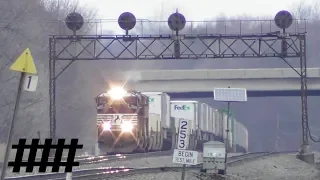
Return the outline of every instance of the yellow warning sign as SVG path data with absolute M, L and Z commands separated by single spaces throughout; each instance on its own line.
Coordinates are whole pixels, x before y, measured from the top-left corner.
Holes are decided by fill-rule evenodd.
M 34 61 L 29 48 L 26 48 L 26 49 L 12 65 L 10 68 L 11 70 L 15 71 L 28 73 L 33 74 L 37 74 L 36 65 L 35 67 Z

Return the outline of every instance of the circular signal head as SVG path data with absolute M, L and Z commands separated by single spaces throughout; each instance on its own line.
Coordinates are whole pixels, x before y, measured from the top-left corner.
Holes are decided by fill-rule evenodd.
M 281 11 L 279 11 L 276 15 L 274 19 L 276 26 L 282 29 L 285 29 L 290 27 L 293 21 L 293 18 L 290 12 L 283 10 Z
M 66 25 L 69 29 L 73 31 L 77 31 L 81 29 L 84 24 L 84 19 L 82 15 L 78 13 L 74 12 L 73 12 L 69 14 L 68 14 L 65 20 Z
M 181 14 L 177 12 L 172 14 L 171 14 L 168 19 L 168 25 L 170 28 L 171 29 L 175 31 L 179 31 L 183 29 L 184 28 L 186 24 L 186 20 L 184 16 L 184 15 Z
M 121 14 L 118 19 L 118 23 L 121 29 L 122 28 L 124 30 L 130 30 L 134 28 L 136 24 L 136 19 L 134 15 L 132 13 L 128 12 L 125 12 Z

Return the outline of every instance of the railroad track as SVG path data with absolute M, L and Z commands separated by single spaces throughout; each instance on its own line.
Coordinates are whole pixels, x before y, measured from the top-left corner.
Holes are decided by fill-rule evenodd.
M 286 154 L 297 153 L 297 151 L 286 151 L 282 152 L 264 152 L 250 153 L 237 156 L 235 156 L 228 158 L 227 165 L 228 163 L 228 167 L 236 166 L 241 164 L 256 160 L 260 158 L 266 158 L 271 156 L 275 156 L 283 154 Z
M 161 151 L 157 152 L 142 153 L 128 154 L 120 154 L 116 155 L 100 156 L 90 157 L 76 160 L 78 161 L 80 165 L 91 164 L 101 163 L 108 162 L 112 162 L 122 160 L 127 160 L 139 158 L 152 157 L 163 156 L 170 155 L 174 152 L 170 151 Z
M 180 167 L 166 167 L 144 168 L 135 169 L 131 168 L 120 168 L 104 167 L 102 168 L 88 169 L 73 171 L 72 179 L 81 180 L 95 179 L 113 177 L 124 176 L 136 174 L 152 173 L 165 172 L 178 172 L 183 169 Z M 265 158 L 278 155 L 285 154 L 296 153 L 296 151 L 292 151 L 288 152 L 262 152 L 250 153 L 237 156 L 229 157 L 227 162 L 228 166 L 236 166 L 246 162 L 253 161 L 260 158 Z M 7 179 L 14 180 L 36 180 L 34 179 L 41 180 L 66 180 L 66 173 L 49 173 L 51 174 L 46 174 L 30 176 L 16 177 L 5 178 Z M 153 154 L 145 153 L 145 155 L 139 154 L 131 154 L 132 156 L 127 155 L 128 159 L 132 158 L 133 159 L 137 157 L 143 157 L 143 156 L 147 157 L 168 155 L 170 152 L 154 152 Z M 188 170 L 200 170 L 203 165 L 199 164 L 198 165 L 185 167 Z M 114 160 L 120 160 L 115 158 Z M 146 154 L 150 154 L 149 156 Z
M 138 158 L 155 157 L 161 156 L 172 155 L 173 151 L 159 151 L 157 152 L 142 153 L 128 154 L 123 154 L 100 156 L 96 156 L 80 158 L 76 159 L 75 161 L 79 162 L 80 166 L 82 165 L 91 164 L 103 163 L 108 163 L 117 161 L 121 161 L 134 159 Z M 66 173 L 44 173 L 46 174 L 41 174 L 26 176 L 12 177 L 8 177 L 4 179 L 20 180 L 21 179 L 26 180 L 30 179 L 31 180 L 41 180 L 41 179 L 45 180 L 62 179 L 66 179 Z M 98 173 L 97 174 L 110 171 L 113 172 L 113 171 L 118 172 L 130 170 L 132 170 L 132 168 L 112 168 L 108 167 L 106 168 L 86 169 L 75 171 L 73 171 L 73 175 L 75 173 L 80 176 L 94 174 Z M 102 165 L 106 166 L 106 164 Z
M 86 161 L 86 159 L 91 159 L 89 158 L 96 159 L 106 157 L 106 155 L 100 155 L 92 156 L 87 155 L 83 156 L 77 156 L 74 158 L 76 162 L 77 161 Z M 61 159 L 62 161 L 66 161 L 67 160 L 67 156 L 65 156 L 61 157 Z M 50 157 L 52 156 L 48 157 L 48 161 L 54 161 L 54 157 Z M 37 162 L 41 161 L 41 158 L 40 157 L 36 157 L 35 160 Z M 2 167 L 3 166 L 3 162 L 0 162 L 0 167 Z

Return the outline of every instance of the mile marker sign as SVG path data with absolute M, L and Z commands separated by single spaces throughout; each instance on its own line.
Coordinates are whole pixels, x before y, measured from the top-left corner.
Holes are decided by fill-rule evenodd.
M 197 165 L 198 157 L 198 153 L 197 151 L 183 150 L 175 149 L 174 152 L 173 159 L 173 163 L 180 164 L 193 165 Z
M 180 119 L 179 125 L 178 144 L 178 149 L 187 149 L 187 147 L 189 143 L 189 125 L 188 120 Z
M 173 163 L 181 164 L 185 165 L 183 166 L 184 168 L 186 164 L 187 165 L 195 165 L 197 164 L 198 152 L 196 151 L 185 150 L 188 148 L 189 142 L 189 136 L 190 130 L 189 122 L 188 120 L 180 119 L 179 124 L 179 132 L 177 149 L 174 150 L 173 159 Z
M 38 82 L 38 76 L 33 75 L 29 75 L 29 74 L 25 76 L 24 75 L 23 85 L 23 89 L 26 91 L 32 91 L 30 92 L 36 91 L 36 89 Z

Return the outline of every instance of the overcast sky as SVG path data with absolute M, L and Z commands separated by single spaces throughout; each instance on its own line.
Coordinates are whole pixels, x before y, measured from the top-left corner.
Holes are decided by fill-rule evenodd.
M 181 13 L 185 15 L 188 20 L 200 20 L 209 19 L 222 13 L 233 16 L 241 14 L 256 15 L 263 15 L 274 16 L 279 11 L 285 9 L 290 9 L 294 4 L 298 4 L 301 0 L 197 0 L 199 1 L 191 0 L 80 0 L 80 2 L 87 5 L 99 9 L 99 18 L 106 19 L 117 19 L 120 14 L 125 11 L 129 11 L 135 14 L 136 17 L 141 19 L 146 18 L 153 20 L 159 20 L 158 18 L 154 18 L 155 16 L 162 17 L 161 20 L 167 20 L 167 17 L 178 8 Z M 306 3 L 310 3 L 320 1 L 318 0 L 302 0 Z
M 81 4 L 98 10 L 97 19 L 117 19 L 121 13 L 128 11 L 133 13 L 137 19 L 146 19 L 156 21 L 166 21 L 170 15 L 178 9 L 185 17 L 187 21 L 197 21 L 210 20 L 222 14 L 229 16 L 245 15 L 256 16 L 268 16 L 273 17 L 279 11 L 292 9 L 293 6 L 299 4 L 302 0 L 197 0 L 199 1 L 191 0 L 79 0 Z M 110 30 L 119 32 L 119 28 L 116 22 L 102 25 L 105 30 L 107 25 Z M 307 4 L 314 3 L 320 0 L 303 0 Z

